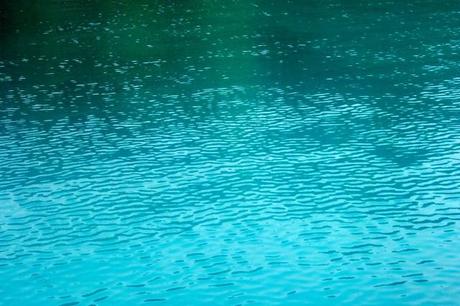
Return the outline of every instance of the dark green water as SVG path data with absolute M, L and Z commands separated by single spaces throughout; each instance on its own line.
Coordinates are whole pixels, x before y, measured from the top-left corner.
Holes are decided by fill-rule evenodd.
M 0 33 L 0 305 L 141 305 L 145 303 L 174 305 L 460 305 L 460 283 L 460 1 L 177 1 L 110 1 L 44 0 L 1 3 Z

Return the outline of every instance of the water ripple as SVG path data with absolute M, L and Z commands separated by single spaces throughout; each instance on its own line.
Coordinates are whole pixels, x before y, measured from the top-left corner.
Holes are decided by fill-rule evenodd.
M 226 3 L 215 1 L 201 5 L 167 3 L 113 6 L 107 3 L 105 15 L 93 15 L 100 7 L 89 3 L 83 8 L 76 0 L 46 1 L 50 21 L 10 35 L 0 55 L 0 305 L 134 305 L 146 303 L 174 305 L 372 305 L 457 305 L 460 298 L 459 234 L 460 208 L 460 94 L 457 60 L 459 33 L 458 11 L 449 2 L 419 1 L 414 3 L 331 1 L 322 4 Z

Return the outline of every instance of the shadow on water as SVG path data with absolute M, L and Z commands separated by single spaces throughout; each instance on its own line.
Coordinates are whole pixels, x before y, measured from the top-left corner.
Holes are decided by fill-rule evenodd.
M 441 36 L 420 36 L 420 20 L 409 17 L 416 11 L 428 20 L 432 11 L 441 15 L 448 12 L 449 5 L 430 6 L 427 0 L 423 6 L 407 3 L 355 1 L 312 1 L 307 4 L 293 0 L 287 5 L 277 3 L 240 1 L 227 3 L 187 1 L 175 3 L 165 1 L 129 3 L 125 1 L 2 1 L 1 23 L 0 96 L 10 122 L 33 122 L 45 128 L 51 128 L 56 121 L 67 117 L 71 123 L 84 123 L 89 116 L 103 119 L 109 124 L 136 119 L 151 125 L 163 125 L 167 122 L 197 123 L 253 112 L 262 108 L 288 108 L 304 125 L 297 128 L 293 135 L 311 137 L 324 144 L 339 144 L 352 140 L 361 129 L 358 123 L 380 129 L 389 129 L 415 117 L 434 118 L 433 114 L 448 115 L 439 111 L 439 105 L 420 94 L 427 85 L 427 79 L 438 81 L 454 76 L 454 65 L 441 65 L 439 73 L 427 73 L 425 63 L 427 58 L 435 61 L 442 50 L 432 49 L 439 41 L 455 37 L 449 30 Z M 352 107 L 362 107 L 369 115 L 358 117 Z M 435 22 L 426 33 L 435 33 L 439 30 Z M 312 111 L 317 111 L 319 115 L 310 121 Z M 331 112 L 331 119 L 324 115 L 323 111 Z M 399 103 L 398 99 L 408 100 L 412 103 Z M 453 20 L 448 23 L 453 27 L 457 24 Z

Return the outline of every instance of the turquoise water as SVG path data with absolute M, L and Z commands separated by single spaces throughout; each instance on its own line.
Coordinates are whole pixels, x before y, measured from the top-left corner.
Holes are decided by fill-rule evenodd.
M 226 1 L 136 2 L 109 1 L 43 0 L 2 4 L 0 65 L 0 305 L 438 305 L 460 305 L 460 6 L 457 1 Z

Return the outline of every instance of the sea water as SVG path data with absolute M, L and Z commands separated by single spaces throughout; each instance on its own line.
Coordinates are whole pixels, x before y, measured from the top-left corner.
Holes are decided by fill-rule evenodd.
M 16 1 L 3 6 L 0 55 L 0 305 L 12 305 L 460 305 L 460 7 L 457 1 L 318 1 L 58 1 Z

